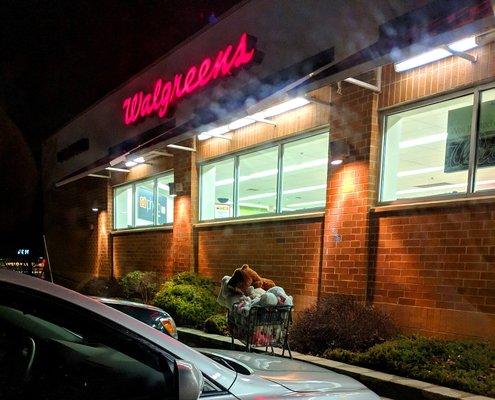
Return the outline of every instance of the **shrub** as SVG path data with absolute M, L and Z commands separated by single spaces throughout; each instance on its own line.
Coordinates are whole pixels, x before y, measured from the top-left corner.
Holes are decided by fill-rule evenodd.
M 325 357 L 344 362 L 355 364 L 401 375 L 488 396 L 495 396 L 495 346 L 487 343 L 468 341 L 450 341 L 418 337 L 400 337 L 400 338 L 376 345 L 364 352 L 360 353 L 336 349 L 325 352 Z
M 164 284 L 156 295 L 154 300 L 154 304 L 171 314 L 177 324 L 183 326 L 189 326 L 202 328 L 206 319 L 215 314 L 221 312 L 221 307 L 217 304 L 215 295 L 209 288 L 214 286 L 210 279 L 196 276 L 191 276 L 191 273 L 186 274 L 180 274 Z
M 209 290 L 213 292 L 215 289 L 214 282 L 210 278 L 201 276 L 195 273 L 191 272 L 183 272 L 172 276 L 171 281 L 176 285 L 191 285 L 201 287 Z
M 121 284 L 123 289 L 124 297 L 131 300 L 137 300 L 142 302 L 148 304 L 152 301 L 160 285 L 160 280 L 157 273 L 153 272 L 133 271 L 121 278 Z
M 397 331 L 390 317 L 376 310 L 372 307 L 364 305 L 356 301 L 353 297 L 341 295 L 332 295 L 321 299 L 312 307 L 302 312 L 293 325 L 289 336 L 291 345 L 297 351 L 321 356 L 328 349 L 333 349 L 337 348 L 355 351 L 365 350 L 372 346 L 396 335 Z
M 227 322 L 227 318 L 225 313 L 220 313 L 222 314 L 217 314 L 213 315 L 207 319 L 204 323 L 204 331 L 208 333 L 224 335 L 228 335 L 229 333 Z
M 122 297 L 122 289 L 116 279 L 110 279 L 94 277 L 84 283 L 78 290 L 82 293 L 89 296 L 106 297 Z

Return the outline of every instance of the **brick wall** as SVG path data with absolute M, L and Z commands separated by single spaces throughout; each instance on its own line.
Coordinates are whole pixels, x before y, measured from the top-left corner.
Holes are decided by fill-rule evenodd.
M 323 229 L 322 217 L 313 219 L 239 224 L 226 226 L 200 228 L 198 232 L 198 273 L 212 277 L 217 283 L 225 275 L 231 275 L 234 269 L 246 263 L 256 270 L 260 275 L 274 280 L 276 284 L 285 288 L 286 292 L 294 296 L 297 311 L 313 303 L 319 291 L 319 285 L 321 248 Z
M 71 286 L 81 285 L 93 276 L 109 277 L 111 273 L 109 258 L 109 233 L 111 226 L 109 215 L 109 210 L 104 209 L 107 199 L 107 181 L 94 178 L 85 178 L 76 182 L 70 183 L 60 188 L 54 188 L 44 193 L 45 213 L 44 224 L 52 270 L 58 282 Z M 94 206 L 101 208 L 97 214 L 91 210 Z
M 174 178 L 176 183 L 182 184 L 182 191 L 175 197 L 174 206 L 173 243 L 172 242 L 173 260 L 173 272 L 176 273 L 186 271 L 194 270 L 195 260 L 193 225 L 197 200 L 195 196 L 195 189 L 192 184 L 192 180 L 196 166 L 196 157 L 195 153 L 186 151 L 176 151 L 174 154 Z M 190 147 L 194 146 L 194 140 L 183 142 L 181 145 Z
M 468 206 L 459 205 L 445 208 L 419 209 L 415 207 L 398 212 L 379 213 L 373 216 L 370 259 L 371 297 L 376 305 L 391 313 L 405 330 L 448 337 L 462 336 L 489 337 L 495 332 L 495 203 Z M 390 107 L 485 82 L 495 76 L 495 48 L 492 44 L 472 51 L 478 55 L 478 63 L 472 64 L 458 57 L 452 57 L 402 73 L 396 73 L 391 64 L 383 68 L 383 91 L 379 98 L 380 107 Z
M 333 167 L 329 164 L 325 220 L 325 234 L 323 251 L 322 278 L 323 293 L 340 293 L 353 295 L 361 300 L 365 299 L 367 285 L 368 257 L 369 210 L 375 199 L 376 160 L 370 161 L 370 154 L 375 154 L 377 149 L 378 129 L 376 109 L 378 96 L 372 92 L 344 82 L 339 93 L 334 89 L 331 94 L 332 110 L 330 117 L 331 140 L 343 140 L 351 146 L 351 157 L 341 166 Z
M 390 215 L 377 215 L 377 244 L 375 277 L 374 302 L 391 313 L 407 330 L 438 334 L 444 336 L 481 336 L 488 337 L 493 334 L 495 327 L 495 208 L 491 205 L 470 206 L 398 212 Z
M 154 231 L 132 233 L 116 234 L 113 238 L 113 253 L 114 275 L 118 278 L 134 270 L 149 271 L 154 271 L 159 273 L 163 276 L 168 276 L 172 275 L 172 256 L 173 234 L 172 230 Z

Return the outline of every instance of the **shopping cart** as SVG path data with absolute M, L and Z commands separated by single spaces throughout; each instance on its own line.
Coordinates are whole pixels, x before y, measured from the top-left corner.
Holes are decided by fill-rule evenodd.
M 265 347 L 266 352 L 270 346 L 272 355 L 274 352 L 274 347 L 278 347 L 282 348 L 282 357 L 287 349 L 290 358 L 292 358 L 290 346 L 288 341 L 289 327 L 292 322 L 292 310 L 293 306 L 262 306 L 256 305 L 252 306 L 248 313 L 240 312 L 236 310 L 234 305 L 233 309 L 228 312 L 228 325 L 232 341 L 232 349 L 234 346 L 234 339 L 240 340 L 246 347 L 246 351 L 250 352 L 252 347 Z

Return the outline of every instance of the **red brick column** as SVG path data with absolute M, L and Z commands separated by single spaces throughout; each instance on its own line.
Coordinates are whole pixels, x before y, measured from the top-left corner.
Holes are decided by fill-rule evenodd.
M 195 180 L 196 172 L 196 160 L 195 153 L 186 151 L 178 150 L 174 152 L 174 179 L 177 184 L 182 185 L 182 191 L 178 192 L 174 202 L 173 247 L 172 255 L 173 264 L 172 273 L 195 270 L 195 253 L 193 223 L 195 219 L 195 214 L 197 200 Z M 191 148 L 194 144 L 194 139 L 180 144 Z
M 326 208 L 324 230 L 321 288 L 320 294 L 337 293 L 353 295 L 361 300 L 365 300 L 369 276 L 370 251 L 375 245 L 371 243 L 369 209 L 375 197 L 376 156 L 378 137 L 377 108 L 377 95 L 370 91 L 344 82 L 342 86 L 342 94 L 338 94 L 334 87 L 331 96 L 332 106 L 330 120 L 330 141 L 343 140 L 351 146 L 351 157 L 340 166 L 334 167 L 329 164 Z

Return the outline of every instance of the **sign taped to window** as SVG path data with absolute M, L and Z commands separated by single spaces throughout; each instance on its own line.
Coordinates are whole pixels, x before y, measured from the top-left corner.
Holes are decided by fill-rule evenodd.
M 216 203 L 215 206 L 215 218 L 228 218 L 232 217 L 231 213 L 232 207 L 228 204 Z
M 450 110 L 448 113 L 447 136 L 445 158 L 444 173 L 467 170 L 469 166 L 470 142 L 472 114 L 472 106 Z M 478 148 L 477 151 L 478 159 L 477 168 L 495 166 L 495 101 L 480 103 Z

